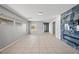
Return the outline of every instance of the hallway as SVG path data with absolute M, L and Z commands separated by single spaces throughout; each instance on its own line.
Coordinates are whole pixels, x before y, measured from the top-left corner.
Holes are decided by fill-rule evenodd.
M 53 53 L 51 54 L 56 53 L 66 53 L 64 54 L 69 53 L 69 54 L 72 53 L 76 53 L 75 50 L 76 49 L 74 49 L 62 41 L 61 43 L 61 40 L 57 39 L 51 34 L 47 33 L 42 33 L 44 34 L 36 34 L 26 35 L 20 38 L 15 44 L 8 48 L 3 51 L 2 54 L 7 54 L 7 53 L 11 54 L 9 53 L 13 54 L 17 53 L 16 54 L 22 53 L 23 54 L 30 54 L 28 53 L 35 54 L 39 54 L 44 53 L 48 54 L 51 53 L 49 54 Z

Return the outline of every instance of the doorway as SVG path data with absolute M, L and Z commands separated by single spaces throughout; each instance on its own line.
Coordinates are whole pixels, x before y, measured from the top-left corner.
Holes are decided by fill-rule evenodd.
M 44 23 L 44 32 L 49 32 L 49 23 Z
M 53 22 L 53 35 L 55 35 L 55 22 Z

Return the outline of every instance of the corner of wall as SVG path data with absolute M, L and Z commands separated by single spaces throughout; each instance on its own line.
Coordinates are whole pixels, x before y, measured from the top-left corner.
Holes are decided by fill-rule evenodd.
M 60 26 L 60 17 L 62 16 L 58 15 L 53 19 L 52 20 L 49 24 L 49 33 L 51 33 L 52 35 L 53 31 L 53 27 L 52 29 L 53 25 L 53 22 L 56 22 L 56 27 L 55 25 L 56 29 L 56 33 L 55 31 L 56 35 L 55 35 L 57 39 L 58 39 L 62 38 L 60 37 L 61 33 L 60 29 L 61 31 Z

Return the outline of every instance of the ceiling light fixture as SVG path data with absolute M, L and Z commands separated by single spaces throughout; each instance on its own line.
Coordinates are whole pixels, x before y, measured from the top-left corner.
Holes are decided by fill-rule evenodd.
M 38 12 L 38 15 L 43 15 L 43 12 L 39 11 L 41 12 Z

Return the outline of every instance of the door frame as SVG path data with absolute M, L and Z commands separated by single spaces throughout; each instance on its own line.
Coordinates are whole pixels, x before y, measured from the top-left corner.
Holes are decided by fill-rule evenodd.
M 53 25 L 52 28 L 53 32 L 52 30 L 54 36 L 56 33 L 56 22 L 54 21 L 52 25 Z

